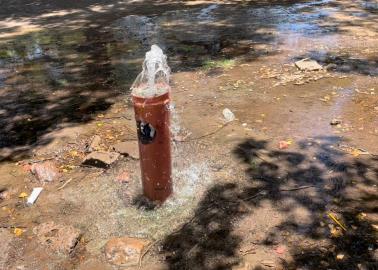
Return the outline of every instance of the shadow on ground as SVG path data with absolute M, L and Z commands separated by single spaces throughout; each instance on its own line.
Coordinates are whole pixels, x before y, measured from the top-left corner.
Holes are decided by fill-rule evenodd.
M 169 2 L 157 1 L 150 4 L 146 2 L 130 4 L 128 11 L 116 8 L 120 3 L 107 4 L 103 1 L 56 2 L 52 1 L 8 1 L 0 13 L 0 19 L 5 22 L 12 20 L 29 20 L 44 27 L 44 31 L 23 35 L 2 44 L 0 50 L 0 161 L 9 160 L 17 160 L 29 156 L 36 147 L 49 144 L 53 138 L 44 136 L 52 132 L 92 121 L 98 112 L 105 112 L 121 95 L 127 92 L 140 67 L 144 53 L 147 49 L 144 38 L 138 39 L 126 35 L 125 39 L 118 39 L 116 32 L 125 30 L 113 23 L 117 17 L 135 12 L 146 15 L 166 14 L 160 18 L 161 34 L 156 41 L 161 44 L 170 57 L 173 69 L 182 69 L 184 62 L 186 68 L 201 68 L 204 61 L 210 57 L 217 59 L 226 59 L 242 56 L 250 62 L 262 56 L 275 52 L 267 50 L 251 49 L 251 45 L 263 45 L 271 42 L 276 38 L 269 31 L 261 33 L 257 30 L 267 26 L 263 23 L 251 24 L 249 33 L 244 32 L 246 24 L 240 16 L 230 16 L 224 20 L 222 25 L 214 24 L 212 20 L 205 18 L 197 32 L 193 26 L 192 13 L 179 10 L 188 8 L 183 2 Z M 75 9 L 85 9 L 92 18 L 81 23 L 81 29 L 65 29 L 67 19 L 71 23 L 83 18 Z M 244 14 L 245 10 L 234 3 L 226 8 Z M 298 3 L 303 1 L 285 1 L 279 5 Z M 60 24 L 50 25 L 48 20 L 57 20 Z M 278 22 L 271 22 L 268 27 L 274 29 Z M 169 10 L 176 10 L 171 13 L 164 13 L 169 5 Z M 277 1 L 267 1 L 263 3 L 277 4 Z M 202 14 L 200 10 L 196 10 L 196 16 Z M 176 27 L 174 23 L 180 23 L 180 28 Z M 53 11 L 54 16 L 46 16 Z M 257 4 L 252 2 L 247 5 Z
M 349 22 L 332 18 L 327 12 L 322 12 L 322 7 L 327 5 L 328 1 L 247 1 L 242 4 L 238 1 L 228 1 L 220 3 L 216 9 L 209 8 L 209 4 L 188 5 L 181 1 L 147 1 L 126 3 L 95 0 L 79 1 L 25 1 L 11 0 L 4 4 L 0 13 L 0 20 L 10 27 L 1 28 L 5 33 L 18 28 L 10 22 L 30 22 L 47 30 L 21 36 L 1 45 L 0 52 L 0 160 L 16 160 L 29 155 L 35 147 L 48 144 L 52 139 L 44 136 L 68 126 L 73 126 L 91 121 L 97 113 L 106 111 L 129 88 L 139 69 L 144 52 L 151 43 L 156 42 L 163 47 L 169 56 L 174 71 L 189 69 L 199 70 L 211 60 L 220 65 L 236 58 L 241 61 L 253 62 L 261 57 L 278 53 L 274 47 L 277 37 L 277 32 L 289 30 L 313 36 L 327 34 L 340 31 Z M 371 68 L 376 68 L 376 59 L 367 60 L 336 56 L 334 60 L 340 62 L 340 71 L 355 71 L 365 75 L 372 73 Z M 122 17 L 131 14 L 140 14 L 131 21 L 128 29 L 122 28 Z M 357 16 L 361 25 L 375 18 Z M 148 32 L 138 36 L 143 29 L 148 30 L 150 24 L 154 24 L 152 34 Z M 137 38 L 132 36 L 132 25 L 137 31 Z M 71 23 L 79 27 L 70 28 Z M 120 39 L 117 33 L 124 34 Z M 116 24 L 117 19 L 121 19 L 120 23 Z
M 163 249 L 169 269 L 230 269 L 243 261 L 240 251 L 243 237 L 235 232 L 235 225 L 244 217 L 251 216 L 253 221 L 253 212 L 263 206 L 261 202 L 270 202 L 284 215 L 284 220 L 269 233 L 261 244 L 266 247 L 277 245 L 279 236 L 285 232 L 289 235 L 297 237 L 295 244 L 289 245 L 290 260 L 283 259 L 276 263 L 279 269 L 377 269 L 377 252 L 376 231 L 367 217 L 374 215 L 377 209 L 376 185 L 378 181 L 377 157 L 353 158 L 337 149 L 337 145 L 343 142 L 337 137 L 321 137 L 311 140 L 299 141 L 297 151 L 284 151 L 272 149 L 267 142 L 250 139 L 238 145 L 234 152 L 237 158 L 248 167 L 246 172 L 248 178 L 245 183 L 236 183 L 218 184 L 209 189 L 196 210 L 192 219 L 164 240 Z M 292 215 L 293 206 L 305 208 L 310 216 L 310 220 L 299 222 Z M 345 232 L 326 215 L 333 213 L 346 228 Z M 339 254 L 344 255 L 343 259 L 336 259 Z M 261 265 L 254 269 L 263 269 Z

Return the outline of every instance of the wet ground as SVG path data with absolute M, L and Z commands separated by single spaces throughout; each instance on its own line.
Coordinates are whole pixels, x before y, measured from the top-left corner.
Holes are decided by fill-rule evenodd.
M 0 27 L 0 192 L 0 220 L 4 240 L 0 244 L 0 269 L 119 269 L 107 262 L 102 247 L 110 238 L 125 235 L 147 238 L 155 243 L 143 259 L 143 269 L 377 269 L 378 98 L 378 3 L 374 1 L 198 1 L 116 1 L 9 1 L 1 4 Z M 81 163 L 85 155 L 85 146 L 95 134 L 101 137 L 103 150 L 109 150 L 116 142 L 136 139 L 129 87 L 140 70 L 145 51 L 155 42 L 167 53 L 172 72 L 174 155 L 175 195 L 164 205 L 152 211 L 139 206 L 140 184 L 139 162 L 128 157 L 122 158 L 108 170 L 83 167 Z M 81 231 L 80 241 L 69 255 L 55 254 L 39 243 L 32 228 L 47 221 L 73 226 Z M 44 190 L 36 204 L 28 208 L 19 194 L 41 185 L 25 166 L 45 159 L 54 160 L 63 176 L 60 180 L 44 185 Z M 298 71 L 293 62 L 311 57 L 325 68 L 319 71 Z M 223 108 L 228 108 L 235 114 L 236 120 L 224 126 Z M 117 181 L 117 176 L 126 170 L 130 177 L 128 184 Z M 21 236 L 14 235 L 14 227 L 24 230 Z M 343 224 L 345 230 L 330 217 L 330 213 Z M 331 125 L 336 118 L 340 123 Z

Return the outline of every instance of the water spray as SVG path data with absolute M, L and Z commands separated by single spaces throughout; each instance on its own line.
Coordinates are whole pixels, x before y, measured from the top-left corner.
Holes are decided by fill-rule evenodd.
M 138 136 L 143 193 L 149 200 L 162 203 L 172 194 L 172 185 L 171 174 L 172 170 L 171 163 L 170 124 L 170 88 L 169 83 L 170 69 L 167 64 L 167 57 L 157 45 L 152 45 L 150 51 L 146 53 L 142 71 L 137 77 L 131 88 L 135 114 Z

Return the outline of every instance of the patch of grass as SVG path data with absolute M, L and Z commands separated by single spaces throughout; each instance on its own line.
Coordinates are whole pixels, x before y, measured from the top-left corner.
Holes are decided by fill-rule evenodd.
M 207 60 L 204 62 L 202 67 L 206 70 L 215 69 L 213 68 L 229 69 L 234 67 L 236 63 L 236 61 L 232 59 L 223 59 L 219 60 Z

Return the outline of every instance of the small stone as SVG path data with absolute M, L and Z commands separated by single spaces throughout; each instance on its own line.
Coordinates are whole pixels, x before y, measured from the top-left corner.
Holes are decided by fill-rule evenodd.
M 60 253 L 66 255 L 72 254 L 73 251 L 79 240 L 81 234 L 79 230 L 71 226 L 62 225 L 60 224 L 56 224 L 52 221 L 43 223 L 34 228 L 33 227 L 33 232 L 37 237 L 40 244 L 45 246 L 51 250 L 51 251 Z
M 143 250 L 149 243 L 149 241 L 145 239 L 141 239 L 128 237 L 122 237 L 120 238 L 115 238 L 111 239 L 106 243 L 105 248 L 105 255 L 107 260 L 111 263 L 115 265 L 124 266 L 129 266 L 138 264 L 139 257 Z
M 134 159 L 139 159 L 139 151 L 138 142 L 136 141 L 124 141 L 126 142 L 121 142 L 116 144 L 112 147 L 114 151 L 120 153 L 120 154 L 129 156 Z
M 59 178 L 60 174 L 54 163 L 49 161 L 45 161 L 47 162 L 38 163 L 34 163 L 31 167 L 31 171 L 36 177 L 40 182 L 51 182 Z
M 317 61 L 307 58 L 299 61 L 295 62 L 295 66 L 299 69 L 303 71 L 310 71 L 321 70 L 322 68 L 322 67 Z
M 281 245 L 277 247 L 276 248 L 275 250 L 277 254 L 284 254 L 285 253 L 287 248 L 285 247 L 287 246 Z
M 332 119 L 330 123 L 330 125 L 338 125 L 342 123 L 343 122 L 339 119 Z
M 112 152 L 105 152 L 95 151 L 86 156 L 83 162 L 84 165 L 93 166 L 93 167 L 108 168 L 112 164 L 118 159 L 120 155 L 118 153 Z
M 343 254 L 337 254 L 336 258 L 338 259 L 336 260 L 341 260 L 346 256 Z
M 92 140 L 88 147 L 87 151 L 89 152 L 98 151 L 102 148 L 100 148 L 101 141 L 101 137 L 97 135 L 95 135 Z
M 280 150 L 281 149 L 287 149 L 289 147 L 289 143 L 286 141 L 280 141 L 278 146 Z

